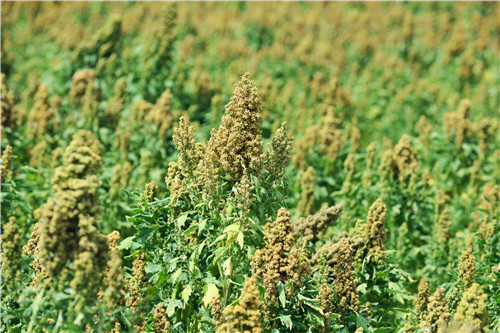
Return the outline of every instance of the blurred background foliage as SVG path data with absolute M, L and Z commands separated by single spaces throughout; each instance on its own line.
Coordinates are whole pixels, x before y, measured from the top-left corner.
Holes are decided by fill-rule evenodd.
M 235 85 L 244 73 L 250 72 L 262 102 L 262 139 L 267 145 L 283 121 L 293 138 L 293 154 L 280 190 L 263 184 L 262 209 L 250 208 L 261 226 L 275 219 L 279 203 L 290 211 L 292 223 L 320 212 L 323 206 L 343 205 L 339 218 L 307 245 L 311 254 L 343 233 L 353 238 L 361 229 L 372 204 L 380 197 L 386 206 L 386 267 L 354 267 L 360 300 L 359 315 L 350 326 L 340 317 L 331 321 L 332 329 L 395 330 L 429 324 L 431 316 L 411 310 L 419 281 L 425 277 L 432 293 L 444 286 L 452 316 L 466 287 L 459 277 L 462 252 L 471 249 L 475 257 L 475 280 L 488 295 L 489 329 L 500 330 L 498 209 L 500 176 L 499 167 L 499 4 L 494 2 L 416 2 L 394 3 L 364 2 L 309 2 L 1 2 L 2 151 L 12 146 L 11 174 L 2 172 L 2 225 L 15 216 L 23 246 L 29 241 L 35 220 L 32 213 L 54 194 L 50 182 L 57 167 L 64 163 L 63 152 L 79 129 L 92 132 L 102 145 L 99 194 L 102 208 L 97 223 L 101 234 L 118 230 L 127 243 L 120 248 L 125 267 L 130 267 L 138 249 L 147 250 L 149 239 L 142 239 L 143 245 L 131 245 L 130 239 L 152 215 L 166 223 L 199 208 L 204 199 L 194 199 L 179 211 L 151 212 L 139 204 L 143 188 L 153 179 L 159 187 L 155 197 L 169 201 L 172 193 L 164 182 L 170 162 L 176 161 L 178 154 L 172 136 L 181 116 L 193 126 L 197 142 L 208 141 L 212 129 L 218 127 Z M 301 312 L 275 312 L 284 328 L 297 325 Z M 175 320 L 200 324 L 205 320 L 185 312 Z M 264 245 L 262 229 L 252 231 L 258 235 L 248 253 Z M 232 253 L 246 265 L 241 274 L 249 273 L 248 255 Z M 218 219 L 205 210 L 196 218 Z M 207 289 L 198 276 L 192 276 L 198 288 Z M 24 272 L 29 276 L 28 257 L 23 257 Z M 235 296 L 234 291 L 222 301 L 227 306 Z M 146 258 L 154 263 L 158 256 L 147 252 Z M 197 308 L 194 297 L 184 309 Z M 170 260 L 183 251 L 178 249 L 167 256 Z M 164 291 L 148 291 L 159 298 Z M 240 275 L 237 295 L 244 283 Z M 157 270 L 148 275 L 155 282 Z M 2 168 L 9 156 L 2 155 Z M 178 330 L 196 329 L 179 325 Z M 222 220 L 214 224 L 227 227 Z

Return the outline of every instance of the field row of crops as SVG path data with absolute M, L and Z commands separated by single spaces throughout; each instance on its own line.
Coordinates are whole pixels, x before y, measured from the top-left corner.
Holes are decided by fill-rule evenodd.
M 391 332 L 474 333 L 500 331 L 500 176 L 499 97 L 500 7 L 498 3 L 409 2 L 405 3 L 353 2 L 1 2 L 1 332 L 215 332 L 219 333 L 304 332 Z

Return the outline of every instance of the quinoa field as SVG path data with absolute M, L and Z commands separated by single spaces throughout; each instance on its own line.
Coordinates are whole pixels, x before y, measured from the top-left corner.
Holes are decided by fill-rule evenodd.
M 24 2 L 1 1 L 1 244 L 0 333 L 127 333 L 135 332 L 172 333 L 310 333 L 477 333 L 500 332 L 500 2 Z

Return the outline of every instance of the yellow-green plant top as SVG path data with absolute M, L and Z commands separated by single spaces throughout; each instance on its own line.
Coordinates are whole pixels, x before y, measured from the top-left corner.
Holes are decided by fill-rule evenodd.
M 340 127 L 341 121 L 335 113 L 334 107 L 328 107 L 325 115 L 322 120 L 323 125 L 319 133 L 319 140 L 322 147 L 322 152 L 332 161 L 336 160 L 338 153 L 344 148 L 344 142 L 342 137 L 342 133 L 339 127 Z
M 20 282 L 22 278 L 22 248 L 21 244 L 22 240 L 17 223 L 16 218 L 11 216 L 8 222 L 2 225 L 1 246 L 2 246 L 1 261 L 1 269 L 2 289 L 15 292 L 16 288 L 16 284 Z
M 1 94 L 1 105 L 0 103 L 1 123 L 2 129 L 6 126 L 15 129 L 18 118 L 16 103 L 16 99 L 13 91 L 8 89 L 6 82 L 6 77 L 4 73 L 1 73 L 1 80 L 0 84 Z
M 301 187 L 302 191 L 301 192 L 301 197 L 299 203 L 298 201 L 297 210 L 300 212 L 301 216 L 306 216 L 310 215 L 314 213 L 314 205 L 315 201 L 314 194 L 314 188 L 316 176 L 316 173 L 314 168 L 310 166 L 302 175 L 300 179 Z
M 96 228 L 94 218 L 100 211 L 99 200 L 97 191 L 100 185 L 97 173 L 101 164 L 102 146 L 91 132 L 79 131 L 74 136 L 70 144 L 66 149 L 64 155 L 64 164 L 55 170 L 52 180 L 54 196 L 48 200 L 44 206 L 35 212 L 40 228 L 40 239 L 39 254 L 41 262 L 51 276 L 56 276 L 68 262 L 72 262 L 79 255 L 84 256 L 84 253 L 89 253 L 86 248 L 90 247 L 92 260 L 97 260 L 103 255 L 102 242 Z M 83 262 L 81 257 L 78 262 Z
M 314 125 L 310 125 L 305 131 L 304 136 L 301 140 L 295 140 L 294 144 L 292 160 L 292 164 L 296 167 L 296 169 L 304 172 L 307 166 L 306 156 L 309 150 L 313 148 L 318 142 L 318 126 Z
M 163 142 L 166 138 L 167 131 L 171 129 L 173 125 L 173 116 L 172 111 L 171 100 L 173 96 L 170 90 L 168 88 L 160 97 L 152 108 L 148 110 L 144 118 L 148 122 L 155 125 L 158 129 L 158 133 L 159 137 Z
M 114 93 L 112 97 L 108 100 L 107 107 L 105 113 L 106 118 L 112 123 L 117 123 L 120 118 L 124 105 L 125 93 L 127 87 L 126 78 L 123 77 L 118 80 L 114 88 Z
M 217 333 L 239 333 L 262 333 L 261 316 L 260 308 L 262 307 L 262 303 L 255 279 L 253 278 L 246 278 L 239 303 L 235 305 L 231 305 L 226 308 L 223 313 L 223 322 L 217 329 Z
M 341 238 L 337 244 L 337 253 L 338 259 L 334 267 L 334 284 L 337 297 L 337 303 L 341 313 L 345 315 L 352 310 L 357 311 L 359 304 L 358 294 L 356 284 L 354 280 L 354 276 L 352 275 L 354 255 L 353 247 L 352 249 L 347 238 Z
M 178 127 L 174 128 L 173 135 L 173 140 L 176 148 L 179 152 L 179 156 L 177 162 L 182 171 L 182 177 L 187 178 L 193 175 L 196 168 L 203 154 L 203 149 L 202 145 L 196 142 L 193 128 L 185 118 L 181 116 Z
M 351 153 L 358 153 L 360 148 L 361 142 L 361 132 L 358 127 L 354 126 L 353 125 L 350 131 L 350 149 Z
M 98 111 L 99 98 L 96 87 L 96 83 L 93 81 L 89 81 L 86 88 L 84 95 L 82 99 L 82 113 L 88 124 L 92 125 L 96 124 Z
M 131 308 L 135 309 L 139 304 L 143 298 L 143 289 L 145 286 L 147 274 L 145 269 L 146 263 L 146 259 L 144 251 L 140 251 L 136 256 L 133 262 L 133 274 L 129 282 L 128 289 L 129 287 L 130 297 L 127 301 L 127 303 Z
M 39 88 L 36 94 L 35 99 L 35 103 L 29 113 L 28 120 L 27 135 L 29 140 L 33 140 L 42 136 L 50 130 L 50 123 L 54 116 L 50 107 L 49 98 L 48 85 L 42 84 Z
M 432 133 L 433 129 L 432 125 L 429 123 L 425 115 L 421 115 L 418 122 L 416 126 L 419 137 L 422 140 L 428 140 L 431 133 Z
M 266 307 L 271 308 L 275 305 L 277 294 L 277 286 L 278 282 L 289 283 L 293 288 L 301 286 L 305 275 L 309 270 L 307 259 L 303 255 L 298 249 L 294 248 L 294 239 L 292 227 L 290 220 L 290 214 L 285 208 L 281 208 L 278 212 L 276 221 L 268 223 L 264 226 L 264 248 L 257 250 L 252 258 L 251 262 L 253 274 L 264 286 L 266 290 L 265 298 L 266 302 Z M 294 290 L 287 290 L 290 296 Z
M 366 222 L 363 232 L 362 237 L 366 243 L 365 244 L 365 255 L 369 255 L 375 263 L 379 262 L 385 258 L 385 247 L 386 231 L 385 227 L 386 211 L 386 206 L 379 197 L 372 205 L 369 210 Z
M 418 291 L 416 299 L 415 307 L 415 311 L 417 315 L 418 318 L 421 319 L 427 314 L 427 310 L 429 298 L 429 286 L 425 278 L 422 278 L 419 283 L 418 287 Z
M 73 103 L 80 103 L 82 100 L 87 90 L 87 86 L 91 83 L 93 83 L 95 79 L 95 71 L 91 69 L 84 69 L 75 72 L 72 77 L 72 81 L 71 83 L 69 95 L 70 99 Z
M 162 303 L 159 303 L 156 307 L 154 313 L 153 312 L 154 324 L 154 333 L 166 333 L 170 332 L 170 326 L 171 326 L 167 316 L 166 311 Z
M 333 288 L 326 283 L 322 283 L 318 295 L 318 300 L 319 306 L 322 312 L 322 314 L 325 319 L 325 327 L 328 327 L 330 322 L 330 317 L 334 309 L 333 305 L 334 301 Z
M 253 193 L 255 189 L 254 184 L 248 175 L 244 175 L 240 181 L 236 185 L 236 192 L 234 195 L 234 199 L 240 213 L 238 220 L 242 221 L 244 226 L 245 225 L 249 216 L 250 212 L 250 206 L 254 203 L 256 199 Z
M 260 126 L 262 122 L 262 105 L 254 82 L 249 79 L 249 73 L 245 73 L 239 83 L 235 85 L 235 89 L 229 103 L 225 107 L 225 114 L 222 118 L 222 123 L 217 130 L 213 130 L 208 145 L 208 157 L 216 168 L 220 167 L 227 178 L 231 180 L 235 179 L 239 179 L 245 174 L 254 174 L 260 177 L 264 157 Z
M 479 139 L 479 146 L 481 153 L 485 154 L 487 150 L 487 142 L 491 141 L 498 133 L 500 125 L 500 119 L 496 118 L 483 117 L 476 122 L 472 124 L 472 129 L 475 134 Z M 482 155 L 478 156 L 481 160 Z
M 425 327 L 433 333 L 437 333 L 440 329 L 446 327 L 449 317 L 448 309 L 446 300 L 445 296 L 445 292 L 444 288 L 438 288 L 433 295 L 429 298 L 428 307 L 428 311 L 421 322 L 419 326 Z
M 492 182 L 487 182 L 484 186 L 483 191 L 480 196 L 480 203 L 478 208 L 482 210 L 486 210 L 493 218 L 498 216 L 499 209 L 500 195 L 500 187 Z
M 450 218 L 450 214 L 449 209 L 445 208 L 440 212 L 435 226 L 435 230 L 436 240 L 441 244 L 447 244 L 451 237 L 450 227 L 451 227 L 452 222 Z
M 158 191 L 158 187 L 155 181 L 153 179 L 150 183 L 146 184 L 145 188 L 143 192 L 140 197 L 140 201 L 143 205 L 151 202 L 154 198 Z
M 418 167 L 418 163 L 416 153 L 411 145 L 409 136 L 405 134 L 400 138 L 399 142 L 395 145 L 393 153 L 393 157 L 394 169 L 395 174 L 401 182 L 410 173 L 414 172 Z
M 283 122 L 280 127 L 276 131 L 274 137 L 272 138 L 272 142 L 267 151 L 266 165 L 266 169 L 269 173 L 273 179 L 279 179 L 283 175 L 284 171 L 288 164 L 290 160 L 291 154 L 291 146 L 293 138 L 288 136 L 286 131 L 287 127 L 287 123 Z
M 217 293 L 213 299 L 211 303 L 211 314 L 212 320 L 215 326 L 218 327 L 222 324 L 222 315 L 223 317 L 222 308 L 222 303 L 220 297 L 221 296 Z
M 366 148 L 365 163 L 366 167 L 364 172 L 362 176 L 362 180 L 361 181 L 363 188 L 369 188 L 371 185 L 372 172 L 376 150 L 376 142 L 371 142 Z
M 474 255 L 472 249 L 467 249 L 469 250 L 463 251 L 459 265 L 459 278 L 465 288 L 468 288 L 474 280 L 475 270 L 476 272 L 475 260 Z
M 343 209 L 343 205 L 337 205 L 333 206 L 327 207 L 322 207 L 319 213 L 302 218 L 296 221 L 293 225 L 293 230 L 295 238 L 299 244 L 308 244 L 309 242 L 314 243 L 319 240 L 321 231 L 323 231 L 335 222 L 338 218 Z
M 453 318 L 462 324 L 472 324 L 476 330 L 480 330 L 482 332 L 489 332 L 489 329 L 486 327 L 489 321 L 488 319 L 487 302 L 487 295 L 477 283 L 473 283 L 464 293 Z
M 356 245 L 356 240 L 347 238 L 345 234 L 340 234 L 331 241 L 319 248 L 312 258 L 312 262 L 317 265 L 323 262 L 328 266 L 327 277 L 333 281 L 336 297 L 335 305 L 344 319 L 350 313 L 357 310 L 359 305 L 359 301 L 357 289 L 353 274 L 353 268 L 355 249 L 351 244 Z
M 467 138 L 471 129 L 470 114 L 471 104 L 471 100 L 465 99 L 460 102 L 459 108 L 455 111 L 449 112 L 444 115 L 444 129 L 450 137 L 453 133 L 455 136 L 455 144 L 457 149 L 461 149 L 462 145 Z
M 104 283 L 107 287 L 104 292 L 104 299 L 108 307 L 112 309 L 123 302 L 123 289 L 125 285 L 125 279 L 119 250 L 117 246 L 120 239 L 120 235 L 118 231 L 114 231 L 107 235 L 108 246 L 109 250 L 109 257 L 107 263 L 107 268 L 105 275 Z
M 352 186 L 352 181 L 354 174 L 356 170 L 356 161 L 355 157 L 353 153 L 350 153 L 347 157 L 344 162 L 344 170 L 346 174 L 346 177 L 343 183 L 342 190 L 345 193 L 349 193 L 350 190 Z
M 11 179 L 12 177 L 12 147 L 8 144 L 3 151 L 1 157 L 0 175 L 1 179 L 0 179 L 2 183 Z
M 96 54 L 100 57 L 105 57 L 109 56 L 116 46 L 120 39 L 122 22 L 121 17 L 115 16 L 110 18 L 94 36 L 92 39 L 82 41 L 76 50 L 74 51 L 72 60 L 75 61 L 82 60 L 82 58 L 88 54 Z

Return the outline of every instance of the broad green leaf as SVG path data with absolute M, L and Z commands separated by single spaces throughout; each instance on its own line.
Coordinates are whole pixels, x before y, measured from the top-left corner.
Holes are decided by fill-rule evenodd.
M 224 229 L 224 234 L 227 234 L 227 237 L 226 246 L 229 246 L 236 238 L 240 229 L 240 227 L 239 223 L 233 223 Z
M 237 239 L 238 244 L 239 244 L 241 249 L 243 249 L 244 243 L 244 234 L 241 230 L 238 234 Z
M 198 235 L 201 235 L 202 231 L 206 228 L 206 226 L 208 219 L 204 219 L 200 222 L 198 230 Z
M 187 215 L 187 214 L 180 216 L 177 220 L 177 224 L 179 228 L 182 228 L 185 224 L 188 216 Z
M 279 299 L 282 306 L 284 309 L 286 306 L 286 298 L 285 289 L 283 288 L 282 287 L 279 293 Z
M 290 330 L 292 330 L 293 324 L 290 315 L 283 315 L 278 317 L 283 325 L 289 329 Z
M 217 286 L 214 284 L 209 284 L 208 286 L 207 284 L 207 289 L 203 298 L 203 302 L 206 307 L 207 307 L 216 296 L 220 294 L 219 293 Z
M 189 298 L 192 293 L 192 289 L 190 285 L 189 285 L 182 291 L 181 296 L 181 297 L 184 302 L 184 304 L 187 304 L 189 300 Z
M 178 268 L 174 273 L 173 275 L 172 273 L 172 284 L 175 284 L 178 278 L 181 276 L 182 272 L 182 268 Z
M 231 276 L 232 272 L 232 266 L 231 257 L 230 257 L 223 263 L 222 268 L 223 266 L 223 271 L 226 276 Z
M 117 246 L 119 250 L 137 249 L 139 246 L 139 244 L 133 241 L 136 237 L 137 236 L 130 236 L 125 239 Z
M 169 317 L 172 317 L 175 313 L 175 309 L 178 308 L 182 308 L 182 302 L 179 300 L 170 300 L 168 305 L 167 308 L 166 312 Z
M 162 266 L 161 264 L 156 264 L 148 263 L 148 265 L 146 267 L 146 272 L 149 273 L 155 273 L 161 270 Z

